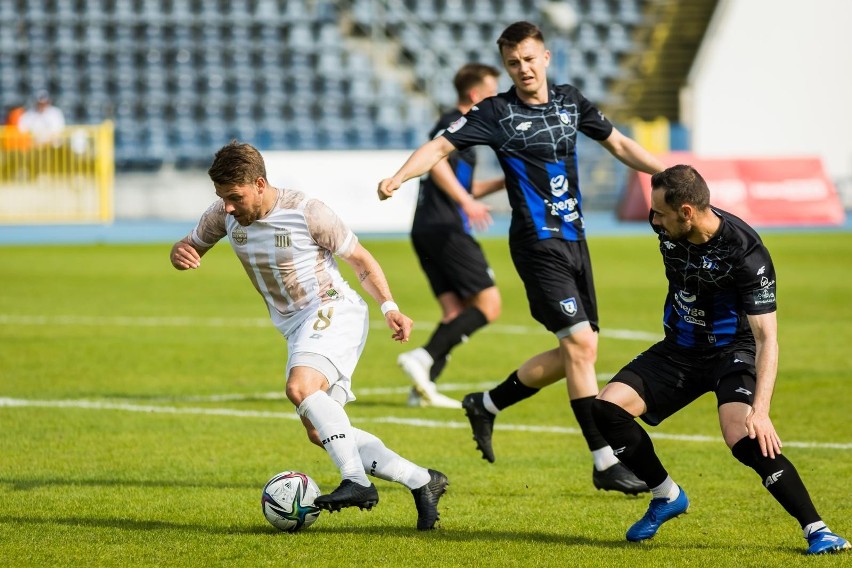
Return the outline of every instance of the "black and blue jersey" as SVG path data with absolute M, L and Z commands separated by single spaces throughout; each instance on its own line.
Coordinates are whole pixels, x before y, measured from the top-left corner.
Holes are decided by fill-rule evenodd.
M 529 105 L 520 100 L 514 87 L 503 93 L 483 100 L 446 129 L 443 135 L 460 151 L 476 145 L 488 145 L 495 151 L 504 173 L 506 188 L 512 211 L 510 241 L 513 245 L 528 244 L 547 239 L 577 241 L 585 239 L 580 188 L 578 179 L 577 134 L 581 132 L 594 140 L 605 140 L 612 133 L 613 125 L 572 85 L 549 86 L 549 102 L 541 105 Z
M 459 205 L 450 197 L 428 175 L 421 180 L 419 193 L 412 226 L 412 233 L 443 231 L 454 229 L 461 229 L 471 234 L 471 227 L 467 216 Z M 477 158 L 475 149 L 471 148 L 451 152 L 447 158 L 450 166 L 455 176 L 468 193 L 472 193 L 472 187 Z M 442 115 L 431 132 L 430 139 L 440 136 L 447 127 L 462 116 L 462 112 L 456 109 Z
M 754 351 L 755 341 L 746 316 L 775 312 L 776 308 L 776 274 L 770 255 L 757 233 L 741 219 L 729 213 L 714 208 L 713 212 L 720 218 L 721 224 L 717 234 L 705 243 L 696 245 L 684 240 L 671 240 L 655 227 L 659 237 L 661 252 L 669 285 L 664 305 L 664 322 L 665 340 L 687 348 L 707 349 L 728 346 Z

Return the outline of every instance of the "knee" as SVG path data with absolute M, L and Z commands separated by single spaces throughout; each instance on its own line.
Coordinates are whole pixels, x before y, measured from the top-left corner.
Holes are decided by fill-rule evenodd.
M 580 363 L 595 363 L 597 356 L 597 340 L 596 336 L 593 332 L 589 334 L 579 334 L 575 336 L 571 336 L 562 342 L 567 355 L 573 362 Z
M 618 405 L 612 402 L 597 397 L 593 402 L 592 407 L 592 415 L 599 430 L 603 433 L 615 426 L 623 425 L 634 421 L 634 417 L 628 412 Z
M 473 302 L 476 307 L 484 316 L 488 323 L 492 323 L 500 316 L 502 308 L 501 298 L 497 288 L 493 287 L 485 290 L 478 295 Z

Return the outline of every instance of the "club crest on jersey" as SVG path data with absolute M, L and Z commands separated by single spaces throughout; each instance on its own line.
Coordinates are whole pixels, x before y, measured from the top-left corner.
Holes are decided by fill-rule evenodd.
M 291 234 L 290 230 L 286 229 L 279 229 L 274 232 L 274 239 L 276 248 L 289 248 L 291 245 Z
M 567 178 L 564 174 L 560 174 L 555 176 L 550 179 L 551 194 L 555 197 L 560 197 L 568 192 L 569 188 Z
M 577 303 L 574 297 L 573 297 L 560 301 L 560 306 L 562 310 L 566 315 L 571 316 L 576 315 L 577 311 Z
M 466 124 L 467 120 L 464 116 L 462 116 L 451 124 L 447 129 L 447 132 L 454 133 L 460 129 Z
M 560 121 L 564 124 L 568 125 L 570 122 L 570 114 L 565 110 L 560 110 L 559 115 Z
M 245 245 L 248 239 L 248 235 L 246 230 L 240 226 L 237 226 L 231 233 L 231 237 L 233 242 L 238 245 Z

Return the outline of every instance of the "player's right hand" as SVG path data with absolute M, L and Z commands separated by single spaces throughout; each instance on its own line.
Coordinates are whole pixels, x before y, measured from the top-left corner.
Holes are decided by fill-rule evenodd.
M 201 257 L 196 249 L 184 241 L 178 241 L 172 248 L 170 255 L 170 259 L 173 266 L 178 270 L 197 269 L 200 265 Z
M 379 182 L 377 191 L 380 201 L 382 201 L 392 197 L 394 191 L 398 189 L 401 184 L 394 178 L 386 178 Z

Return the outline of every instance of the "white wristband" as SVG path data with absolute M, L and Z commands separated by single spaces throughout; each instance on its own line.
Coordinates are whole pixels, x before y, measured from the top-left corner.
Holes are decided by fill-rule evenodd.
M 388 300 L 381 304 L 381 312 L 385 317 L 389 311 L 399 311 L 398 305 L 392 300 Z

